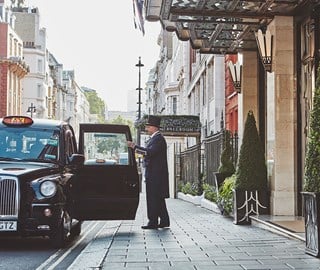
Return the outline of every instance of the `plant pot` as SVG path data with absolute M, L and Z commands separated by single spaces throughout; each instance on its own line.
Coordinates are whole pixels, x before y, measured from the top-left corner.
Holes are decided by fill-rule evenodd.
M 233 208 L 234 224 L 240 225 L 244 225 L 251 224 L 251 220 L 248 216 L 252 215 L 269 214 L 269 191 L 247 190 L 233 190 L 233 200 L 234 206 Z
M 308 254 L 320 258 L 320 241 L 319 243 L 320 235 L 320 216 L 318 212 L 320 209 L 320 193 L 310 192 L 302 192 L 303 198 L 303 202 L 305 222 L 305 226 L 306 248 L 305 252 Z

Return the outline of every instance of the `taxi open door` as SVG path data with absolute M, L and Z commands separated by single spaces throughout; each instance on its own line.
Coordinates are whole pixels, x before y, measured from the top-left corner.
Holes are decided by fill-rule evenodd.
M 125 125 L 101 124 L 80 124 L 79 145 L 79 153 L 85 155 L 85 161 L 83 166 L 79 169 L 74 178 L 72 185 L 75 217 L 80 220 L 134 220 L 139 202 L 140 185 L 134 151 L 127 146 L 127 141 L 132 139 L 129 127 Z

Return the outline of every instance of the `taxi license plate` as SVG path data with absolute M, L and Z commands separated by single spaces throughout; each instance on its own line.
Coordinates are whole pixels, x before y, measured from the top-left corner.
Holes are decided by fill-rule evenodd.
M 0 231 L 16 231 L 17 229 L 17 221 L 0 221 Z

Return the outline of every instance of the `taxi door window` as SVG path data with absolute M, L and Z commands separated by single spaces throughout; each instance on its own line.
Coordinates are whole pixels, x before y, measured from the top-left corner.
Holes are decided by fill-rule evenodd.
M 84 135 L 84 145 L 85 165 L 127 165 L 129 164 L 127 143 L 126 134 L 118 133 L 112 133 L 90 132 L 86 132 Z

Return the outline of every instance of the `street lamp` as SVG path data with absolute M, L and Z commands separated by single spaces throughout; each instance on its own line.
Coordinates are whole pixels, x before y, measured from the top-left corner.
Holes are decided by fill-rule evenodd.
M 135 89 L 139 91 L 138 94 L 138 103 L 137 101 L 138 107 L 138 122 L 141 118 L 141 103 L 142 105 L 141 98 L 141 89 L 142 91 L 141 84 L 141 67 L 145 66 L 141 63 L 141 57 L 139 57 L 139 60 L 137 64 L 136 63 L 136 68 L 137 66 L 139 71 L 138 78 L 138 88 Z M 137 129 L 137 144 L 140 145 L 141 140 L 140 135 L 141 131 L 139 126 Z
M 272 36 L 269 30 L 262 29 L 264 30 L 259 29 L 255 34 L 258 47 L 261 59 L 264 67 L 267 72 L 271 72 L 272 70 L 272 59 L 273 41 L 273 34 Z
M 32 119 L 33 116 L 33 113 L 36 113 L 36 108 L 33 103 L 31 103 L 27 110 L 27 113 L 30 113 Z
M 242 66 L 238 60 L 234 65 L 232 61 L 228 61 L 228 67 L 231 74 L 232 81 L 235 89 L 236 89 L 238 93 L 241 93 L 241 89 L 242 71 Z

